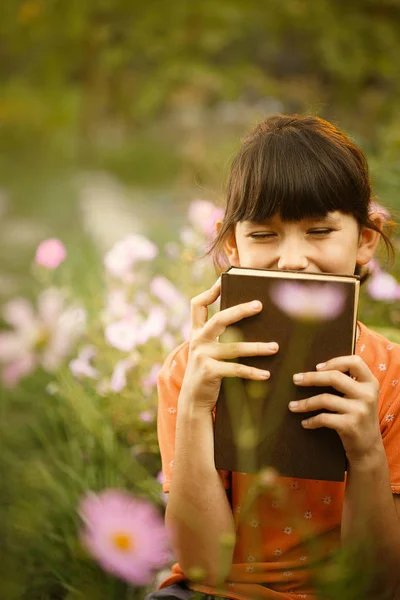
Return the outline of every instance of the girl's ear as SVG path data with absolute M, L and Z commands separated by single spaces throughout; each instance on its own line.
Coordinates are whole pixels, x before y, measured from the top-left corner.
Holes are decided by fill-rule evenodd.
M 240 266 L 239 262 L 239 258 L 235 234 L 235 230 L 234 228 L 227 238 L 224 244 L 224 251 L 227 258 L 230 266 Z M 215 223 L 216 233 L 218 234 L 220 230 L 222 223 L 221 219 Z
M 366 265 L 372 258 L 378 245 L 381 236 L 379 232 L 366 227 L 362 227 L 360 232 L 357 253 L 356 263 L 360 265 Z M 383 219 L 381 213 L 375 213 L 370 216 L 370 218 L 381 231 L 383 224 Z

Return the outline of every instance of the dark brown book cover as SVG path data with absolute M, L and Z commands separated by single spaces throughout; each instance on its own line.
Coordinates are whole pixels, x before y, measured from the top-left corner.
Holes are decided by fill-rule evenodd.
M 227 328 L 220 341 L 236 338 L 246 341 L 278 342 L 279 350 L 276 355 L 239 358 L 238 362 L 271 371 L 271 378 L 266 381 L 255 381 L 236 378 L 224 378 L 216 407 L 214 438 L 215 444 L 215 465 L 219 469 L 249 473 L 254 473 L 267 466 L 273 467 L 283 476 L 320 480 L 343 481 L 346 468 L 346 457 L 340 437 L 335 430 L 325 428 L 305 430 L 300 421 L 317 413 L 292 413 L 288 407 L 289 401 L 302 399 L 325 392 L 339 394 L 335 389 L 323 387 L 300 387 L 295 385 L 292 378 L 295 373 L 315 370 L 317 364 L 335 357 L 353 354 L 355 348 L 359 286 L 359 278 L 355 276 L 337 276 L 326 274 L 308 274 L 257 269 L 234 268 L 222 274 L 221 293 L 221 309 L 257 299 L 263 303 L 262 311 Z M 343 307 L 338 315 L 315 319 L 295 316 L 279 300 L 277 289 L 288 281 L 307 288 L 307 293 L 313 301 L 324 298 L 323 286 L 338 286 Z M 293 297 L 304 303 L 303 288 L 296 287 Z

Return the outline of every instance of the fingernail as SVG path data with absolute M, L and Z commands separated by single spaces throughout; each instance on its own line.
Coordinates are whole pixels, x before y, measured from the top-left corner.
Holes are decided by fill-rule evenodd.
M 308 420 L 304 420 L 302 421 L 301 422 L 301 423 L 303 427 L 307 427 L 308 424 Z
M 326 365 L 326 363 L 321 363 L 317 364 L 316 368 L 317 370 L 319 369 L 323 369 Z
M 254 301 L 251 303 L 251 307 L 255 309 L 257 309 L 261 308 L 261 302 L 259 301 Z
M 293 381 L 295 382 L 299 382 L 303 380 L 303 374 L 296 374 L 294 375 L 293 376 Z
M 289 408 L 294 409 L 292 408 L 297 408 L 298 406 L 298 402 L 296 401 L 292 401 L 290 402 L 289 403 Z
M 266 379 L 270 377 L 270 372 L 268 371 L 260 371 L 260 375 L 261 377 Z
M 270 350 L 275 351 L 277 351 L 279 348 L 278 344 L 274 342 L 270 343 L 269 346 Z

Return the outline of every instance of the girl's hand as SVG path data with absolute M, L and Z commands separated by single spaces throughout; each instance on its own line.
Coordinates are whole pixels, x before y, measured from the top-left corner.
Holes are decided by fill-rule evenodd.
M 333 413 L 321 413 L 302 422 L 303 426 L 308 429 L 313 429 L 324 427 L 335 429 L 341 438 L 350 464 L 354 465 L 367 458 L 371 454 L 382 447 L 382 443 L 378 415 L 378 409 L 379 383 L 363 360 L 356 355 L 331 359 L 325 363 L 317 366 L 317 372 L 311 372 L 294 375 L 293 380 L 296 385 L 305 386 L 331 386 L 345 395 L 341 397 L 331 394 L 322 394 L 299 401 L 289 403 L 290 410 L 294 412 L 305 412 L 323 409 L 329 410 Z
M 192 299 L 191 308 L 191 316 L 192 326 L 188 362 L 182 386 L 182 392 L 180 401 L 189 402 L 193 408 L 209 412 L 213 410 L 217 400 L 222 378 L 227 377 L 238 377 L 246 379 L 265 380 L 270 377 L 270 372 L 233 362 L 224 362 L 238 357 L 275 354 L 278 350 L 277 343 L 239 342 L 218 342 L 218 337 L 225 331 L 226 327 L 244 318 L 252 316 L 260 312 L 262 306 L 259 301 L 244 303 L 221 311 L 215 314 L 208 320 L 208 306 L 215 302 L 220 294 L 220 279 L 210 289 Z

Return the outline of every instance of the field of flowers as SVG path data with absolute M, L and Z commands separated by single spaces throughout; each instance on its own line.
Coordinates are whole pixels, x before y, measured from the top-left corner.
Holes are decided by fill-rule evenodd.
M 222 210 L 207 200 L 194 200 L 189 206 L 185 226 L 179 231 L 164 232 L 162 244 L 140 233 L 130 233 L 114 243 L 103 253 L 97 252 L 83 282 L 69 259 L 74 250 L 57 238 L 43 239 L 31 257 L 32 297 L 10 294 L 1 307 L 0 357 L 1 389 L 1 488 L 0 537 L 3 549 L 0 565 L 0 598 L 7 600 L 123 600 L 143 598 L 173 561 L 163 523 L 165 500 L 161 486 L 162 474 L 156 434 L 157 376 L 168 352 L 189 337 L 189 299 L 210 285 L 216 277 L 209 259 L 203 256 Z M 389 275 L 382 261 L 371 264 L 372 275 L 364 287 L 360 304 L 360 319 L 395 341 L 400 341 L 400 275 L 399 260 Z M 343 587 L 333 597 L 344 598 Z

